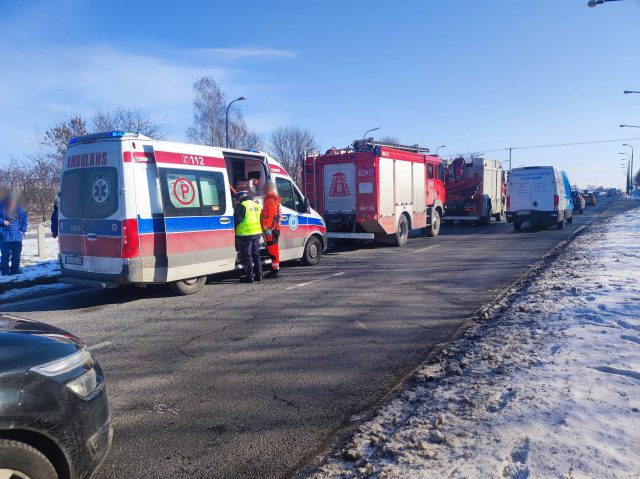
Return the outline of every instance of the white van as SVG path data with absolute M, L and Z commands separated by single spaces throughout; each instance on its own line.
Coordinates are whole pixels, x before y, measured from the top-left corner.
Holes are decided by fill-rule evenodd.
M 63 279 L 72 283 L 109 287 L 125 284 L 169 283 L 182 295 L 197 292 L 204 286 L 207 275 L 234 270 L 238 261 L 235 246 L 233 186 L 251 184 L 259 193 L 267 180 L 273 181 L 282 200 L 281 217 L 281 261 L 300 260 L 311 266 L 318 263 L 327 245 L 325 224 L 320 215 L 312 209 L 283 167 L 266 153 L 237 150 L 153 140 L 141 135 L 113 131 L 77 137 L 71 140 L 64 160 L 59 213 L 60 262 Z
M 520 231 L 523 221 L 531 224 L 550 225 L 554 224 L 559 228 L 563 228 L 565 221 L 572 224 L 573 218 L 573 204 L 571 196 L 570 184 L 566 173 L 550 166 L 513 168 L 510 172 L 507 189 L 507 221 L 512 222 L 516 231 Z

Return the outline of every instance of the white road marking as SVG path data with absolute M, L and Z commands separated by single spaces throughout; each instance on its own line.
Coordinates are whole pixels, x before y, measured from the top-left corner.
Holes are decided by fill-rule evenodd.
M 340 276 L 346 273 L 344 272 L 340 272 L 328 276 L 326 277 L 317 279 L 302 283 L 297 284 L 293 286 L 286 288 L 286 290 L 290 290 L 298 288 L 303 287 L 316 282 L 321 281 L 334 277 Z
M 99 343 L 87 347 L 87 350 L 92 351 L 93 351 L 107 347 L 113 344 L 113 343 L 109 341 L 106 341 Z
M 437 244 L 433 244 L 416 250 L 414 252 L 416 253 L 420 253 L 433 248 L 439 245 Z

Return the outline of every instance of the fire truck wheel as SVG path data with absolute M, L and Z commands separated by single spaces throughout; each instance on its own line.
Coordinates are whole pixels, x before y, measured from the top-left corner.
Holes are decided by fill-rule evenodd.
M 304 249 L 304 253 L 302 259 L 302 263 L 307 266 L 312 266 L 317 264 L 320 262 L 322 255 L 322 246 L 320 241 L 317 237 L 313 236 L 308 239 Z
M 174 282 L 170 284 L 171 289 L 176 293 L 182 295 L 188 295 L 197 293 L 202 290 L 206 282 L 206 276 L 200 276 L 202 277 L 193 278 Z
M 434 237 L 438 236 L 440 231 L 441 225 L 441 219 L 440 214 L 436 209 L 433 213 L 433 217 L 430 225 L 425 228 L 427 237 Z
M 397 231 L 395 235 L 395 244 L 400 247 L 404 247 L 407 243 L 409 232 L 409 225 L 406 217 L 403 213 L 399 218 L 398 224 Z

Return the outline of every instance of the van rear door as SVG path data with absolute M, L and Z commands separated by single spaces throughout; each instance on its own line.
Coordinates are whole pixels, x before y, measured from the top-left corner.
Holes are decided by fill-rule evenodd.
M 112 140 L 83 143 L 70 146 L 65 157 L 61 185 L 60 212 L 60 243 L 61 259 L 63 268 L 74 271 L 116 275 L 122 273 L 123 263 L 121 258 L 123 209 L 120 199 L 123 178 L 122 173 L 122 163 L 121 142 Z

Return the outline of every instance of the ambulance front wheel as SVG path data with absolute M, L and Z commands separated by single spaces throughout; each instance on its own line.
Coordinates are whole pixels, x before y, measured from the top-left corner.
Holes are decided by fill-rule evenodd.
M 322 245 L 320 240 L 317 237 L 313 236 L 308 239 L 305 245 L 304 251 L 302 259 L 302 263 L 307 266 L 312 266 L 317 264 L 320 262 L 322 255 Z
M 170 284 L 171 289 L 176 293 L 182 295 L 188 295 L 197 293 L 203 289 L 206 282 L 207 277 L 202 275 L 201 277 L 193 278 L 174 282 Z

